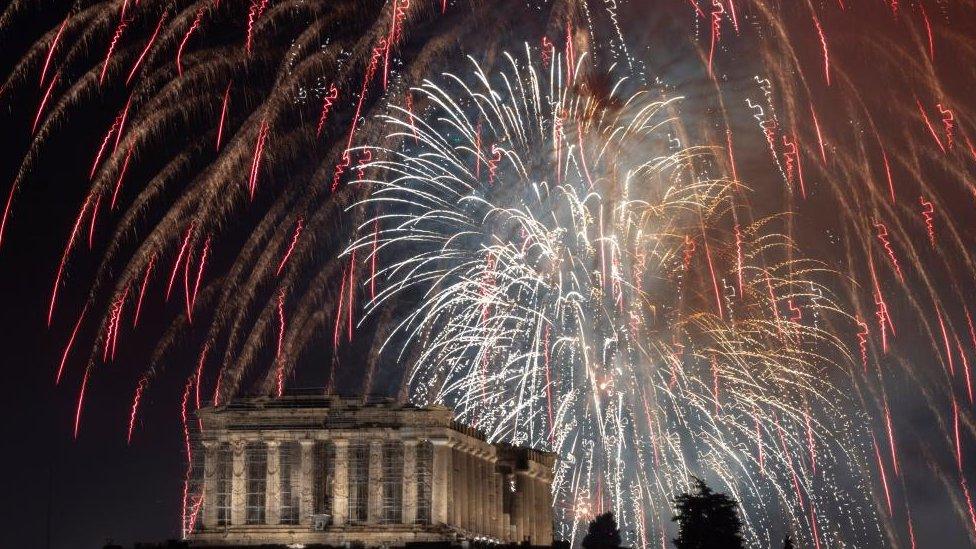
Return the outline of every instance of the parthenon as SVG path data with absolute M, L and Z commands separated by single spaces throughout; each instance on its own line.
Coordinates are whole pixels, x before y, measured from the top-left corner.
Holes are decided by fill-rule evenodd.
M 458 542 L 466 540 L 506 543 L 526 541 L 534 545 L 549 545 L 552 540 L 551 480 L 555 455 L 526 448 L 489 443 L 479 431 L 454 421 L 450 410 L 440 405 L 422 408 L 386 400 L 373 401 L 318 395 L 237 399 L 224 405 L 200 409 L 202 475 L 199 503 L 191 512 L 187 537 L 193 545 L 321 544 L 328 545 L 399 546 L 414 542 Z

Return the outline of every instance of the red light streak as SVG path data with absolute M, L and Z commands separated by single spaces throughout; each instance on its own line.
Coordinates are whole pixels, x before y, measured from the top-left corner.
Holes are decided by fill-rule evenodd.
M 155 30 L 130 72 L 126 80 L 126 85 L 128 85 L 137 72 L 142 62 L 152 47 L 167 16 L 168 12 L 164 11 L 159 21 Z
M 68 357 L 75 341 L 79 330 L 89 306 L 86 304 L 78 318 L 73 329 L 62 356 L 58 370 L 56 375 L 55 384 L 58 385 L 62 377 Z

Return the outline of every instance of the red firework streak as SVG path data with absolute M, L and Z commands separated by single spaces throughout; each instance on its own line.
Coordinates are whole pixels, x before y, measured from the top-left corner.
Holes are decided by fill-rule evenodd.
M 817 115 L 812 102 L 810 102 L 810 109 L 814 126 L 818 141 L 819 148 L 823 162 L 826 164 L 827 160 L 824 140 L 822 134 L 821 129 Z
M 726 129 L 727 143 L 727 150 L 733 179 L 735 183 L 737 190 L 739 183 L 734 155 L 733 148 L 732 134 L 731 129 Z
M 958 405 L 954 395 L 952 399 L 953 417 L 953 431 L 955 446 L 955 457 L 958 471 L 962 474 L 963 467 L 959 415 Z
M 937 103 L 937 108 L 942 116 L 943 125 L 946 137 L 946 149 L 952 149 L 954 142 L 955 121 L 953 111 L 945 107 L 941 103 Z
M 195 307 L 195 304 L 203 276 L 207 260 L 209 255 L 211 239 L 207 237 L 202 251 L 191 298 L 189 291 L 188 294 L 188 319 L 192 324 L 192 312 Z M 189 262 L 187 262 L 187 272 L 189 269 Z
M 201 390 L 203 370 L 205 365 L 206 359 L 209 353 L 210 343 L 206 342 L 203 347 L 199 358 L 195 376 L 195 405 L 198 410 L 201 406 Z
M 403 22 L 406 16 L 406 11 L 410 6 L 410 0 L 394 0 L 392 6 L 392 13 L 390 31 L 387 38 L 387 47 L 384 53 L 384 66 L 382 84 L 385 90 L 387 87 L 389 68 L 389 58 L 392 48 L 399 40 L 402 35 Z
M 121 118 L 119 122 L 119 127 L 116 133 L 116 137 L 113 146 L 113 154 L 117 151 L 119 144 L 124 128 L 127 117 L 128 112 L 131 104 L 132 98 L 131 94 L 121 114 Z
M 883 162 L 886 174 L 887 181 L 892 202 L 896 201 L 895 200 L 895 192 L 891 170 L 888 158 L 885 150 L 883 145 L 881 149 Z
M 970 339 L 974 349 L 976 349 L 976 329 L 974 326 L 968 307 L 964 305 Z M 973 403 L 973 393 L 970 381 L 970 375 L 968 366 L 968 362 L 966 365 L 966 372 L 967 390 L 970 403 Z
M 294 251 L 303 230 L 303 217 L 299 217 L 297 220 L 294 233 L 290 244 L 286 252 L 282 258 L 276 271 L 276 276 L 280 276 L 289 259 Z
M 792 136 L 783 135 L 782 137 L 784 148 L 785 149 L 783 154 L 786 164 L 787 179 L 788 183 L 792 184 L 794 179 L 794 168 L 797 175 L 801 197 L 806 200 L 805 182 L 803 177 L 802 162 L 797 143 Z
M 279 292 L 277 302 L 277 308 L 279 324 L 279 329 L 275 361 L 277 365 L 276 377 L 277 381 L 277 395 L 279 398 L 283 396 L 284 388 L 284 363 L 282 359 L 282 353 L 286 328 L 285 307 L 284 303 L 285 297 L 285 291 L 283 287 Z
M 197 501 L 193 503 L 189 516 L 187 515 L 188 503 L 190 499 L 189 488 L 189 483 L 192 470 L 192 465 L 193 461 L 189 423 L 187 410 L 188 406 L 190 392 L 194 382 L 194 376 L 191 375 L 187 380 L 184 390 L 181 402 L 181 422 L 183 430 L 185 449 L 187 461 L 187 468 L 184 481 L 183 494 L 182 517 L 182 526 L 184 534 L 192 529 L 195 522 L 195 518 L 200 508 L 201 498 L 197 497 Z
M 800 503 L 801 509 L 806 507 L 805 499 L 801 490 L 798 476 L 796 472 L 790 452 L 786 443 L 785 434 L 779 422 L 778 415 L 774 413 L 774 421 L 779 437 L 784 457 L 786 458 L 787 465 L 791 473 L 793 486 L 797 497 Z
M 215 150 L 219 150 L 221 144 L 226 115 L 227 114 L 229 99 L 229 94 L 233 81 L 229 81 L 227 86 L 223 98 L 221 112 L 216 140 Z
M 882 351 L 887 354 L 888 346 L 887 330 L 890 329 L 893 337 L 895 334 L 895 328 L 888 312 L 887 305 L 882 294 L 873 264 L 873 260 L 869 258 L 869 262 L 874 290 L 874 297 L 876 308 L 875 315 L 879 323 L 879 328 L 882 340 Z
M 90 251 L 93 247 L 93 242 L 96 222 L 101 200 L 101 194 L 96 196 L 95 203 L 89 229 L 88 240 L 88 248 Z
M 877 237 L 884 249 L 899 280 L 903 280 L 903 275 L 892 245 L 890 239 L 888 231 L 886 227 L 882 222 L 875 220 L 873 224 L 876 229 L 878 229 Z
M 722 17 L 725 12 L 724 7 L 720 0 L 712 0 L 713 8 L 711 12 L 711 36 L 707 67 L 709 75 L 714 79 L 713 66 L 713 59 L 716 46 L 721 38 L 721 23 Z
M 333 179 L 330 190 L 334 193 L 338 188 L 343 174 L 348 167 L 351 166 L 351 156 L 348 151 L 343 152 L 343 153 L 341 162 L 336 164 L 333 176 Z
M 543 36 L 541 40 L 541 59 L 543 68 L 548 69 L 552 60 L 554 53 L 554 44 L 549 40 L 548 36 Z
M 885 494 L 887 506 L 889 513 L 889 517 L 892 513 L 892 504 L 886 471 L 884 465 L 876 438 L 872 431 L 872 440 L 873 446 L 876 456 L 877 463 L 879 468 L 879 472 Z
M 821 44 L 824 63 L 824 73 L 827 86 L 831 86 L 830 67 L 830 59 L 827 41 L 824 31 L 820 22 L 815 13 L 811 15 Z
M 938 303 L 936 303 L 936 310 L 945 349 L 950 375 L 954 376 L 955 372 L 953 358 L 951 348 L 949 341 L 949 337 L 942 314 L 942 310 Z
M 350 128 L 346 149 L 351 148 L 361 112 L 370 84 L 376 73 L 380 59 L 384 54 L 388 46 L 387 40 L 384 36 L 373 49 L 370 59 L 365 70 L 362 87 Z M 348 155 L 344 153 L 344 159 Z
M 165 299 L 167 302 L 171 294 L 172 289 L 179 267 L 187 251 L 188 245 L 193 233 L 194 224 L 192 221 L 188 228 L 182 244 L 175 261 L 167 287 Z
M 366 149 L 361 156 L 357 164 L 357 175 L 359 180 L 363 180 L 365 178 L 365 174 L 364 167 L 369 164 L 373 160 L 372 151 L 371 149 Z
M 886 396 L 884 399 L 885 423 L 893 467 L 896 476 L 900 476 L 900 471 L 893 429 L 891 415 Z
M 921 213 L 923 217 L 927 232 L 930 244 L 934 248 L 936 245 L 936 239 L 934 225 L 934 207 L 933 203 L 920 196 L 919 199 L 922 209 Z
M 945 154 L 947 150 L 934 126 L 928 116 L 920 100 L 916 96 L 915 100 L 922 119 L 928 131 L 942 152 Z
M 976 509 L 973 502 L 964 476 L 960 473 L 960 483 L 965 497 L 973 533 L 976 534 Z
M 868 324 L 863 321 L 860 316 L 856 316 L 856 322 L 860 330 L 856 335 L 857 339 L 864 373 L 867 374 L 868 354 L 868 350 L 867 346 L 870 333 Z
M 118 338 L 121 322 L 121 316 L 125 302 L 129 293 L 128 285 L 123 292 L 111 306 L 104 350 L 103 361 L 107 362 L 115 359 Z
M 152 47 L 165 20 L 168 12 L 164 11 L 158 23 L 156 28 L 139 57 L 133 66 L 126 80 L 126 85 L 128 85 L 137 72 L 142 62 Z
M 575 61 L 575 56 L 572 33 L 573 34 L 571 25 L 567 24 L 566 29 L 566 35 L 565 52 L 567 68 L 567 81 L 571 83 L 574 79 Z
M 113 135 L 117 135 L 113 149 L 114 153 L 120 138 L 131 100 L 131 95 L 129 101 L 113 122 L 112 126 L 108 130 L 102 142 L 93 162 L 88 179 L 93 179 L 109 141 Z
M 971 404 L 973 403 L 973 396 L 969 362 L 961 343 L 957 339 L 957 348 L 963 363 L 967 394 Z
M 68 258 L 76 240 L 84 216 L 92 200 L 92 195 L 89 194 L 82 206 L 65 247 L 58 269 L 55 279 L 52 291 L 47 318 L 47 325 L 50 326 L 52 321 L 57 296 L 61 281 Z
M 251 3 L 248 14 L 247 29 L 245 47 L 246 54 L 250 57 L 253 43 L 253 28 L 256 21 L 263 13 L 268 4 L 268 0 L 252 0 Z
M 194 20 L 184 36 L 178 48 L 175 61 L 179 77 L 183 76 L 181 60 L 183 51 L 191 36 L 194 31 L 199 28 L 202 18 L 205 9 L 201 7 L 197 12 Z
M 502 149 L 493 144 L 491 148 L 492 157 L 487 160 L 488 177 L 489 183 L 494 183 L 497 174 L 498 166 L 502 158 Z
M 339 294 L 338 295 L 339 299 L 337 305 L 335 315 L 335 321 L 333 337 L 333 348 L 338 350 L 339 344 L 339 332 L 341 325 L 341 323 L 347 278 L 347 272 L 344 270 Z
M 154 252 L 147 265 L 144 277 L 140 289 L 136 305 L 133 323 L 133 329 L 137 326 L 145 293 L 156 259 L 156 255 Z
M 715 293 L 717 310 L 719 317 L 724 320 L 724 314 L 722 306 L 721 294 L 717 280 L 717 277 L 710 250 L 701 212 L 699 211 L 700 228 L 703 240 L 707 263 L 708 264 L 714 292 Z
M 140 379 L 135 390 L 130 415 L 127 434 L 127 444 L 131 444 L 131 440 L 133 434 L 139 406 L 143 393 L 148 382 L 148 377 L 144 374 Z
M 114 210 L 121 187 L 132 155 L 132 148 L 130 147 L 126 154 L 113 192 L 109 210 Z
M 56 375 L 55 384 L 58 385 L 62 377 L 66 363 L 72 347 L 74 343 L 83 320 L 87 311 L 88 305 L 86 304 L 81 313 L 73 329 L 70 337 L 67 343 Z
M 412 94 L 408 89 L 405 93 L 405 105 L 407 109 L 409 120 L 414 138 L 415 143 L 419 143 L 419 136 L 416 125 L 414 116 Z
M 80 388 L 76 408 L 73 434 L 73 438 L 77 439 L 80 425 L 80 420 L 84 399 L 86 389 L 90 374 L 91 364 L 86 367 Z
M 265 145 L 269 132 L 269 124 L 266 119 L 262 119 L 256 140 L 249 180 L 249 188 L 250 198 L 253 202 L 258 182 L 261 162 Z
M 329 93 L 323 98 L 323 102 L 318 122 L 316 133 L 316 137 L 319 137 L 321 134 L 332 106 L 333 106 L 335 100 L 337 100 L 339 93 L 338 89 L 334 83 L 330 85 Z
M 44 109 L 50 97 L 52 91 L 60 76 L 60 70 L 52 79 L 39 105 L 32 127 L 32 135 L 36 132 L 37 126 L 41 118 Z
M 62 23 L 51 44 L 42 69 L 39 80 L 39 87 L 43 88 L 43 86 L 46 76 L 53 54 L 59 43 L 63 32 L 70 18 L 68 15 Z
M 116 30 L 109 44 L 100 75 L 99 80 L 100 85 L 103 83 L 111 58 L 119 40 L 128 23 L 128 21 L 123 16 L 116 28 Z
M 919 6 L 927 36 L 930 60 L 934 61 L 935 52 L 934 43 L 934 38 L 931 24 L 923 3 L 919 2 Z

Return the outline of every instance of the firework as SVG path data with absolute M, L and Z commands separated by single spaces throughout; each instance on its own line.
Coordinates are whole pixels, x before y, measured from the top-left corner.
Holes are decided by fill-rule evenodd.
M 820 264 L 795 258 L 789 237 L 777 232 L 775 218 L 747 221 L 744 185 L 722 174 L 724 148 L 672 148 L 668 136 L 680 131 L 679 98 L 658 100 L 651 89 L 625 94 L 626 82 L 618 82 L 608 95 L 598 95 L 582 59 L 567 78 L 558 59 L 548 67 L 506 55 L 508 69 L 489 75 L 475 63 L 469 76 L 450 75 L 412 90 L 429 106 L 422 117 L 400 107 L 383 118 L 397 147 L 375 146 L 366 171 L 374 176 L 352 183 L 372 189 L 361 205 L 379 212 L 361 227 L 378 226 L 376 251 L 386 262 L 373 276 L 383 282 L 366 310 L 383 310 L 392 300 L 411 304 L 390 340 L 407 342 L 399 356 L 409 367 L 410 394 L 417 402 L 449 404 L 463 420 L 485 431 L 490 439 L 548 448 L 561 456 L 554 486 L 564 535 L 571 539 L 595 511 L 612 509 L 642 545 L 651 544 L 667 529 L 669 500 L 695 474 L 710 477 L 741 499 L 755 543 L 768 544 L 766 521 L 781 519 L 776 507 L 813 543 L 835 542 L 839 493 L 837 478 L 849 478 L 860 451 L 855 442 L 865 426 L 846 426 L 849 389 L 830 382 L 845 377 L 835 358 L 850 363 L 843 341 L 809 321 L 815 315 L 843 315 L 818 280 L 828 274 Z M 366 234 L 349 251 L 370 255 L 374 237 Z M 873 518 L 860 510 L 848 518 L 868 533 Z

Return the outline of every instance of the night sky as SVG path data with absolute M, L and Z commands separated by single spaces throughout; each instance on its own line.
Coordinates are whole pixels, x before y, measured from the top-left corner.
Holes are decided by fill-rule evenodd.
M 145 394 L 131 446 L 125 441 L 134 383 L 170 321 L 180 313 L 181 301 L 147 304 L 139 332 L 126 333 L 115 362 L 98 366 L 88 385 L 80 437 L 73 438 L 75 407 L 84 359 L 97 326 L 85 323 L 61 384 L 54 385 L 55 373 L 101 255 L 81 241 L 71 259 L 59 300 L 57 321 L 48 329 L 46 319 L 51 287 L 68 233 L 86 195 L 93 154 L 128 92 L 118 81 L 61 120 L 37 150 L 40 159 L 18 190 L 0 249 L 0 293 L 4 298 L 0 335 L 3 352 L 3 439 L 2 547 L 99 548 L 108 538 L 124 544 L 178 537 L 181 481 L 185 469 L 179 411 L 186 370 L 199 353 L 198 338 L 180 339 L 166 360 L 179 374 L 158 376 Z M 815 170 L 812 147 L 804 160 L 813 192 L 798 214 L 801 246 L 867 286 L 866 266 L 852 266 L 867 248 L 880 266 L 885 251 L 878 251 L 871 222 L 881 215 L 918 216 L 918 195 L 939 200 L 942 228 L 952 227 L 956 240 L 942 253 L 924 251 L 906 260 L 907 281 L 907 291 L 889 299 L 899 329 L 898 354 L 882 356 L 872 339 L 871 362 L 899 372 L 886 379 L 885 396 L 897 421 L 902 469 L 910 473 L 897 489 L 896 501 L 909 492 L 919 547 L 965 547 L 976 536 L 957 477 L 976 482 L 976 441 L 972 410 L 958 383 L 942 394 L 945 367 L 934 309 L 921 296 L 942 291 L 954 344 L 976 365 L 976 348 L 969 349 L 962 306 L 974 301 L 973 266 L 965 260 L 976 239 L 973 197 L 963 182 L 973 180 L 973 163 L 962 158 L 963 146 L 958 142 L 952 162 L 918 151 L 933 147 L 915 103 L 935 114 L 937 101 L 952 106 L 959 124 L 956 139 L 975 134 L 973 63 L 951 61 L 955 55 L 974 60 L 976 17 L 971 9 L 951 10 L 935 0 L 921 3 L 930 8 L 940 81 L 914 80 L 909 71 L 889 80 L 860 37 L 870 30 L 889 37 L 882 5 L 842 15 L 831 1 L 822 10 L 836 71 L 833 77 L 863 95 L 855 97 L 825 88 L 813 77 L 785 93 L 809 94 L 818 105 L 821 125 L 835 130 L 830 155 L 858 157 L 831 179 Z M 666 8 L 635 0 L 624 5 L 623 31 L 635 55 L 647 62 L 650 82 L 659 79 L 686 98 L 685 116 L 717 117 L 711 80 L 703 73 L 707 27 L 683 1 L 666 0 Z M 764 142 L 743 99 L 760 97 L 752 80 L 771 51 L 744 39 L 740 50 L 719 48 L 720 84 L 736 102 L 727 115 L 736 131 L 740 177 L 775 187 Z M 43 91 L 35 85 L 39 67 L 32 66 L 13 92 L 0 92 L 0 192 L 4 195 L 31 143 L 30 128 Z M 7 75 L 39 36 L 62 22 L 66 11 L 47 0 L 21 12 L 0 33 L 0 70 Z M 883 185 L 882 158 L 871 136 L 875 133 L 887 139 L 892 155 L 911 152 L 910 160 L 893 162 L 904 203 L 887 210 L 859 199 L 861 190 L 836 191 L 836 181 Z M 199 138 L 213 139 L 212 116 L 195 113 L 187 131 L 172 130 L 171 146 L 145 153 L 129 178 L 135 182 L 155 171 L 175 151 Z M 786 12 L 782 18 L 788 29 L 803 28 L 790 38 L 798 59 L 820 77 L 823 52 L 807 12 Z M 335 363 L 327 341 L 315 340 L 306 350 L 290 386 L 324 386 Z M 918 2 L 902 2 L 906 31 L 891 32 L 912 56 L 929 49 Z M 336 384 L 342 392 L 356 392 L 364 373 L 354 365 L 373 342 L 365 337 L 344 348 Z M 327 156 L 321 145 L 299 158 L 266 169 L 279 181 L 309 176 L 315 159 Z M 274 201 L 266 196 L 224 229 L 231 249 L 247 237 L 255 218 Z M 541 34 L 544 25 L 529 19 L 503 26 L 497 13 L 490 23 L 514 43 Z M 946 395 L 955 395 L 962 407 L 962 468 L 957 472 L 952 448 L 953 407 Z M 370 392 L 395 394 L 402 371 L 382 365 Z M 250 68 L 256 96 L 267 91 L 274 73 L 262 65 Z M 203 40 L 237 44 L 243 30 L 220 28 Z M 857 314 L 870 318 L 874 312 L 870 289 L 858 296 Z M 319 97 L 307 103 L 295 101 L 308 112 L 293 124 L 314 124 Z M 724 129 L 702 122 L 697 138 L 725 140 Z M 438 31 L 434 25 L 419 29 L 410 45 L 415 48 Z M 902 547 L 908 546 L 903 515 L 891 520 Z M 856 230 L 846 231 L 844 215 L 863 207 Z M 781 109 L 791 117 L 808 110 L 806 99 Z M 325 264 L 338 249 L 324 244 L 319 257 L 306 260 Z M 213 272 L 227 268 L 231 257 L 215 252 Z M 468 53 L 474 45 L 454 36 L 451 49 Z M 873 113 L 868 124 L 852 106 L 862 103 Z M 96 61 L 104 54 L 101 34 L 91 48 Z M 910 63 L 893 52 L 884 67 Z M 844 341 L 855 347 L 855 328 L 845 327 Z M 780 202 L 757 200 L 757 209 L 776 209 Z M 878 391 L 866 390 L 869 407 L 877 407 Z M 245 111 L 257 101 L 251 96 L 236 99 Z M 779 78 L 800 81 L 790 67 Z M 139 21 L 141 37 L 155 23 Z M 159 218 L 166 208 L 150 209 L 148 218 Z M 883 423 L 869 420 L 883 440 Z M 242 115 L 231 115 L 230 125 L 240 125 Z M 833 201 L 838 193 L 844 197 L 842 210 Z M 926 309 L 924 322 L 914 319 L 920 309 Z M 743 18 L 743 29 L 759 18 Z M 337 232 L 348 221 L 333 220 Z M 925 235 L 915 220 L 910 230 Z M 756 35 L 770 32 L 756 23 Z M 452 11 L 443 20 L 454 25 Z M 97 233 L 107 236 L 108 222 Z

